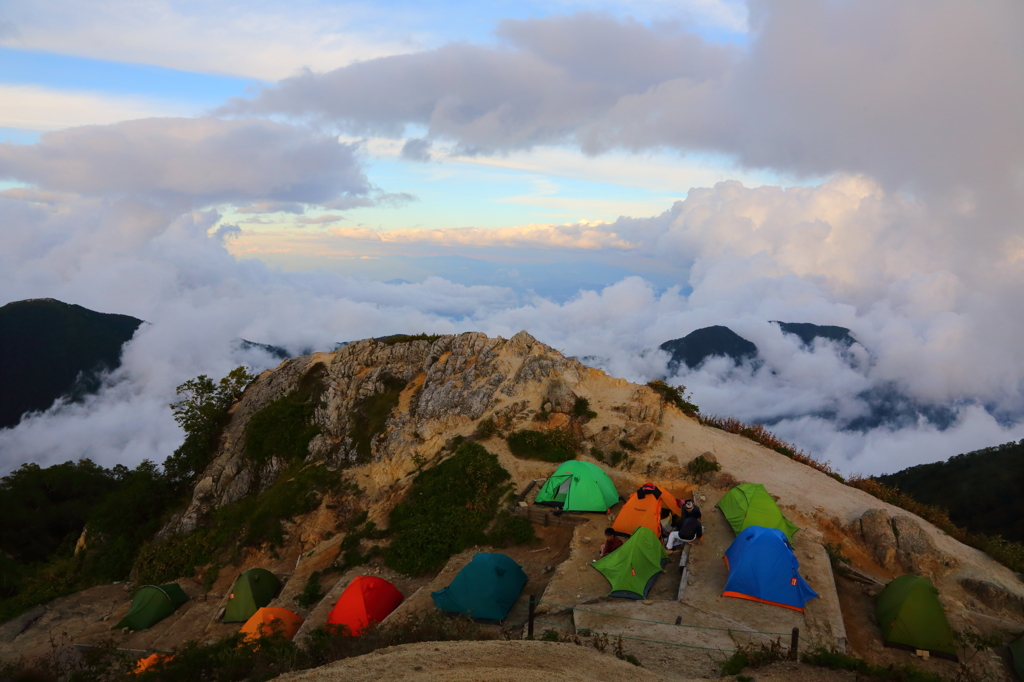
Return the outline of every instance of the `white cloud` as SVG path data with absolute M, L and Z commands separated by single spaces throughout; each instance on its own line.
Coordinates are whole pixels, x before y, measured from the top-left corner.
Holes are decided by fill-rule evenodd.
M 179 104 L 155 101 L 139 97 L 120 97 L 87 92 L 78 92 L 52 89 L 33 85 L 18 85 L 0 84 L 0 127 L 34 130 L 55 130 L 74 126 L 107 124 L 126 120 L 186 113 Z

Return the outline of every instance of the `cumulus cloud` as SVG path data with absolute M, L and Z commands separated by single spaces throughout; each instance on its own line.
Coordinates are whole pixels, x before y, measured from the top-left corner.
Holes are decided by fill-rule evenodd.
M 207 117 L 195 119 L 143 119 L 102 126 L 86 126 L 43 134 L 38 144 L 0 143 L 0 177 L 30 183 L 46 189 L 76 193 L 88 196 L 142 195 L 202 206 L 222 203 L 255 201 L 325 203 L 360 199 L 371 190 L 352 145 L 339 143 L 336 139 L 295 126 L 260 120 L 229 121 Z

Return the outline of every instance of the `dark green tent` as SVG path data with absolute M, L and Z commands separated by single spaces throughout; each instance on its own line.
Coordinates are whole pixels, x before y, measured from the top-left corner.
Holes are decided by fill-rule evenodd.
M 613 482 L 598 465 L 586 461 L 570 460 L 561 464 L 540 489 L 535 500 L 536 504 L 557 507 L 566 511 L 605 512 L 618 502 L 619 495 Z
M 781 530 L 791 542 L 798 527 L 785 518 L 774 500 L 762 484 L 744 483 L 734 487 L 721 499 L 717 505 L 732 527 L 736 534 L 748 527 L 756 526 Z
M 1024 634 L 1016 638 L 1009 643 L 1009 647 L 1013 660 L 1014 668 L 1021 680 L 1024 680 Z
M 892 580 L 877 597 L 876 615 L 883 634 L 884 646 L 914 650 L 926 650 L 939 657 L 957 660 L 955 646 L 950 628 L 938 596 L 938 591 L 929 578 L 921 576 L 903 575 Z
M 260 608 L 267 606 L 279 591 L 281 584 L 277 577 L 266 569 L 258 568 L 251 568 L 243 572 L 233 585 L 225 611 L 223 622 L 245 622 Z
M 608 596 L 635 599 L 646 599 L 657 578 L 668 561 L 668 553 L 652 530 L 641 525 L 622 546 L 591 564 L 596 569 L 604 575 L 611 585 L 611 591 Z
M 430 594 L 437 608 L 444 611 L 466 615 L 475 620 L 494 623 L 503 621 L 511 609 L 527 581 L 527 576 L 519 565 L 512 559 L 504 554 L 478 552 L 472 559 L 456 576 L 448 586 Z
M 180 606 L 188 601 L 188 597 L 178 584 L 173 583 L 159 586 L 145 585 L 135 592 L 130 609 L 127 613 L 113 628 L 118 629 L 127 627 L 133 630 L 145 630 L 170 615 Z

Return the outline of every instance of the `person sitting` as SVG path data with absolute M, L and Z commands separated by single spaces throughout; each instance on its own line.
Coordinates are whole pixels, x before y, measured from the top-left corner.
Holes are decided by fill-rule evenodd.
M 611 527 L 605 529 L 604 533 L 605 537 L 605 542 L 601 545 L 600 552 L 600 557 L 606 556 L 623 545 L 624 541 L 621 537 L 617 535 Z
M 699 520 L 693 516 L 682 520 L 677 529 L 671 532 L 666 541 L 666 549 L 671 550 L 680 545 L 687 544 L 701 539 L 703 534 L 703 528 Z
M 666 537 L 673 529 L 675 524 L 671 510 L 662 508 L 660 521 L 661 529 L 661 537 Z
M 698 507 L 691 498 L 690 500 L 686 500 L 682 506 L 682 519 L 693 518 L 700 520 L 702 515 L 699 507 Z

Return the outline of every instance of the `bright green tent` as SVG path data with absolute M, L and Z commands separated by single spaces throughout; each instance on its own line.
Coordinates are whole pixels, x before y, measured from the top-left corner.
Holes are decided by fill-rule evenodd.
M 884 646 L 916 650 L 926 650 L 939 657 L 956 659 L 956 651 L 951 631 L 943 609 L 938 599 L 938 591 L 928 577 L 904 575 L 893 579 L 878 595 L 876 603 L 876 615 L 883 634 Z
M 118 629 L 126 627 L 137 631 L 147 629 L 170 615 L 180 606 L 188 601 L 188 597 L 178 584 L 173 583 L 159 586 L 145 585 L 135 592 L 130 609 L 127 613 L 113 628 Z
M 566 511 L 605 512 L 618 502 L 619 495 L 612 481 L 598 465 L 584 461 L 570 460 L 561 464 L 540 489 L 535 500 L 536 504 L 558 507 Z
M 762 484 L 745 483 L 733 487 L 716 505 L 723 513 L 737 535 L 747 527 L 756 526 L 781 530 L 791 542 L 793 536 L 799 528 L 785 518 L 774 500 Z
M 1021 680 L 1024 680 L 1024 635 L 1017 637 L 1008 644 L 1013 658 L 1014 668 Z
M 459 572 L 448 586 L 430 594 L 436 607 L 443 611 L 465 615 L 479 621 L 494 623 L 503 621 L 515 603 L 528 579 L 521 567 L 512 559 L 505 554 L 477 552 L 466 566 Z
M 668 553 L 652 530 L 641 525 L 622 546 L 591 564 L 596 569 L 604 575 L 611 585 L 611 591 L 608 596 L 632 599 L 646 599 L 657 578 L 668 561 Z
M 232 588 L 222 622 L 245 622 L 260 608 L 267 606 L 276 595 L 282 585 L 277 577 L 267 570 L 260 568 L 252 568 L 243 572 L 236 581 Z

